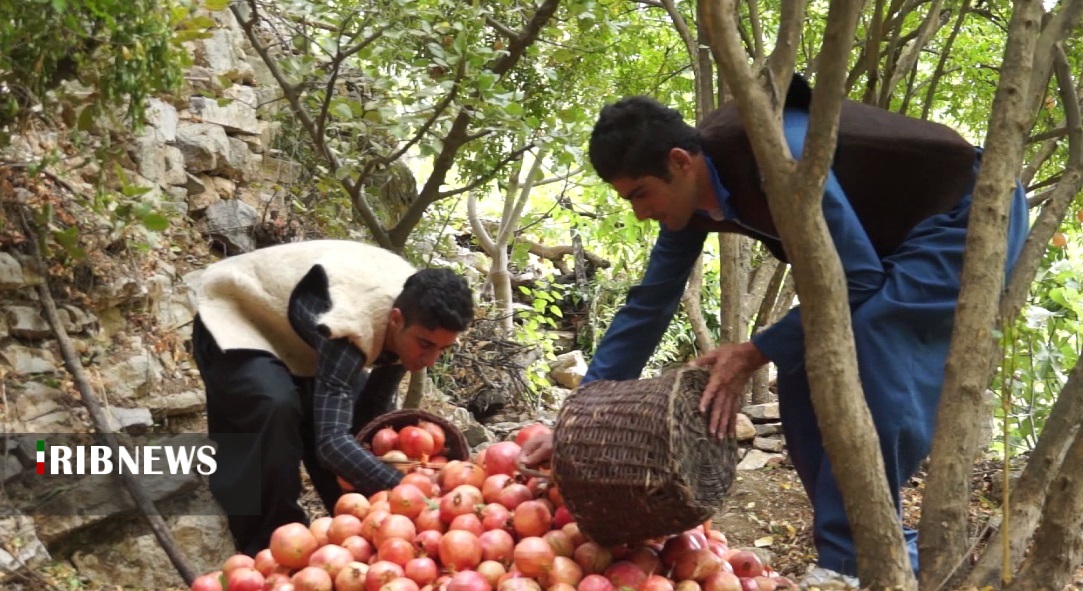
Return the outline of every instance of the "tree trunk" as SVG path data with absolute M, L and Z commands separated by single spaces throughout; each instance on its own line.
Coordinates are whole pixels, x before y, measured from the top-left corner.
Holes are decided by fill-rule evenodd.
M 715 348 L 716 344 L 704 317 L 701 302 L 701 296 L 703 289 L 703 276 L 702 255 L 700 255 L 694 266 L 687 285 L 682 297 L 682 304 L 687 315 L 693 331 L 696 346 L 700 354 L 708 352 Z
M 957 568 L 969 549 L 968 510 L 972 466 L 977 450 L 977 427 L 989 374 L 988 369 L 996 349 L 995 329 L 999 300 L 989 294 L 1000 294 L 1004 286 L 1003 271 L 1006 258 L 1006 236 L 1014 173 L 1021 167 L 1023 136 L 1030 122 L 1026 98 L 1042 10 L 1041 1 L 1031 0 L 1015 3 L 998 90 L 994 99 L 990 128 L 970 212 L 960 292 L 931 455 L 931 462 L 924 499 L 919 540 L 922 588 L 936 589 L 957 575 Z
M 1010 552 L 1009 573 L 1015 572 L 1042 512 L 1050 485 L 1061 466 L 1065 464 L 1064 455 L 1083 420 L 1083 363 L 1077 363 L 1071 372 L 1046 421 L 1040 437 L 1027 463 L 1014 488 L 1010 492 L 1006 490 L 1004 503 L 1006 516 L 1001 525 L 1002 535 L 1007 535 Z M 964 586 L 981 588 L 997 585 L 1001 577 L 1003 562 L 1001 546 L 990 544 L 970 574 Z
M 1048 504 L 1043 514 L 1041 525 L 1036 532 L 1033 549 L 1021 568 L 1015 584 L 1007 588 L 1012 591 L 1037 591 L 1047 589 L 1062 589 L 1070 582 L 1074 570 L 1083 559 L 1083 495 L 1080 491 L 1083 486 L 1083 431 L 1077 433 L 1060 469 L 1060 473 L 1050 488 Z
M 769 97 L 748 69 L 748 58 L 740 43 L 733 0 L 714 3 L 703 2 L 713 53 L 733 93 L 763 178 L 772 214 L 784 245 L 801 245 L 787 248 L 801 301 L 809 383 L 825 449 L 835 471 L 840 486 L 858 554 L 858 569 L 863 585 L 873 589 L 914 588 L 915 583 L 897 515 L 886 480 L 878 438 L 860 385 L 847 293 L 842 267 L 823 216 L 822 201 L 825 181 L 835 149 L 839 112 L 845 91 L 845 69 L 862 1 L 831 2 L 803 157 L 794 163 Z
M 747 340 L 747 325 L 743 324 L 742 299 L 747 281 L 747 259 L 746 254 L 749 238 L 731 233 L 718 233 L 720 272 L 719 284 L 720 288 L 720 322 L 719 341 L 725 343 L 739 343 Z
M 776 317 L 774 313 L 778 298 L 783 287 L 784 280 L 787 276 L 788 265 L 782 264 L 772 259 L 774 263 L 770 279 L 760 300 L 760 307 L 751 331 L 753 335 L 763 328 L 774 322 Z M 753 373 L 752 382 L 751 403 L 758 404 L 770 402 L 772 398 L 769 388 L 770 380 L 770 363 Z M 764 265 L 769 265 L 765 261 Z
M 541 165 L 544 152 L 539 152 L 535 157 L 524 184 L 519 187 L 517 171 L 506 195 L 503 212 L 497 237 L 492 237 L 481 222 L 476 210 L 476 198 L 473 191 L 468 198 L 468 215 L 472 230 L 484 250 L 490 257 L 492 261 L 489 274 L 489 281 L 493 287 L 495 304 L 501 316 L 502 328 L 506 337 L 514 331 L 514 320 L 512 310 L 513 297 L 510 274 L 508 270 L 508 247 L 530 195 L 542 171 Z
M 419 371 L 410 373 L 410 378 L 407 392 L 402 407 L 404 409 L 419 409 L 424 395 L 425 385 L 427 381 L 427 369 L 423 368 Z

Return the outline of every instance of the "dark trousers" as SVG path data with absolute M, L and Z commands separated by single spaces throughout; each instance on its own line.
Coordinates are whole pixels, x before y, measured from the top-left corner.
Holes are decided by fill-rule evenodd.
M 852 322 L 860 376 L 866 399 L 879 438 L 888 481 L 897 510 L 901 512 L 900 490 L 930 451 L 953 327 L 971 200 L 969 196 L 952 211 L 929 218 L 917 226 L 897 252 L 882 260 L 888 277 L 882 290 L 853 311 Z M 814 509 L 813 534 L 820 566 L 856 577 L 857 573 L 856 550 L 842 495 L 824 448 L 812 404 L 807 376 L 803 366 L 798 372 L 778 375 L 780 412 L 788 451 Z M 1019 256 L 1028 229 L 1025 193 L 1018 187 L 1013 200 L 1008 237 L 1007 275 Z M 915 573 L 918 569 L 917 531 L 904 527 L 904 536 Z
M 270 536 L 277 527 L 290 522 L 310 523 L 298 501 L 302 488 L 300 466 L 302 462 L 325 508 L 330 512 L 342 492 L 333 473 L 322 466 L 317 459 L 312 399 L 314 379 L 293 376 L 282 362 L 269 353 L 255 350 L 232 350 L 223 352 L 197 316 L 194 322 L 192 340 L 194 357 L 206 389 L 209 437 L 218 444 L 217 456 L 218 468 L 209 478 L 210 490 L 228 514 L 228 523 L 238 551 L 251 556 L 269 546 Z M 354 407 L 354 433 L 369 419 L 367 411 Z M 259 508 L 236 509 L 238 498 L 260 499 Z M 230 437 L 224 434 L 249 434 L 244 439 Z M 364 398 L 355 394 L 355 401 Z

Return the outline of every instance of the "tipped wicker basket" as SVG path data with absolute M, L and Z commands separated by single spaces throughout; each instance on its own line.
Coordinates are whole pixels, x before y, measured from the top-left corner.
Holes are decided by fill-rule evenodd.
M 429 421 L 442 427 L 446 436 L 447 460 L 470 460 L 470 448 L 466 439 L 460 430 L 448 421 L 438 416 L 426 411 L 418 409 L 402 409 L 389 412 L 377 417 L 364 426 L 356 435 L 357 441 L 361 443 L 369 443 L 377 431 L 385 427 L 390 427 L 397 430 L 408 425 L 416 425 L 423 420 Z
M 667 372 L 655 379 L 590 382 L 569 396 L 559 413 L 554 428 L 553 476 L 568 507 L 583 532 L 602 545 L 633 543 L 685 531 L 711 518 L 718 509 L 736 474 L 737 442 L 731 439 L 720 442 L 707 434 L 707 420 L 697 409 L 709 373 L 694 367 Z

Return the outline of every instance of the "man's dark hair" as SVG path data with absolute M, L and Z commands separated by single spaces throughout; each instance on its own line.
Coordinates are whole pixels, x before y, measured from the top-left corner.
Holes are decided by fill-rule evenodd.
M 605 106 L 601 111 L 592 133 L 589 146 L 589 156 L 596 173 L 607 183 L 618 177 L 637 178 L 644 176 L 653 176 L 669 180 L 667 157 L 672 148 L 682 148 L 693 154 L 700 153 L 699 132 L 684 121 L 681 113 L 647 96 L 631 96 Z
M 474 319 L 474 307 L 471 288 L 465 279 L 450 269 L 421 269 L 406 280 L 403 289 L 394 302 L 393 306 L 401 310 L 407 327 L 417 323 L 430 330 L 440 328 L 451 331 L 460 332 L 466 329 Z

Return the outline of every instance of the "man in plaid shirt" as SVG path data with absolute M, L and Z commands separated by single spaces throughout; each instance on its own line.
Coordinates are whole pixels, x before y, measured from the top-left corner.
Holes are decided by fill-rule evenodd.
M 395 486 L 403 475 L 359 445 L 353 434 L 374 418 L 395 408 L 397 390 L 405 373 L 433 366 L 440 354 L 452 346 L 474 317 L 473 298 L 466 280 L 447 269 L 416 270 L 388 251 L 345 241 L 316 241 L 275 246 L 230 258 L 211 266 L 197 291 L 201 305 L 193 327 L 193 353 L 207 391 L 208 430 L 212 439 L 221 434 L 255 434 L 250 445 L 220 436 L 217 471 L 210 478 L 211 491 L 226 510 L 238 551 L 252 556 L 267 546 L 274 528 L 289 522 L 309 523 L 297 501 L 302 489 L 299 466 L 302 462 L 329 513 L 342 492 L 336 475 L 366 496 Z M 237 504 L 259 495 L 260 513 Z

